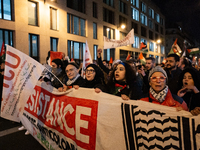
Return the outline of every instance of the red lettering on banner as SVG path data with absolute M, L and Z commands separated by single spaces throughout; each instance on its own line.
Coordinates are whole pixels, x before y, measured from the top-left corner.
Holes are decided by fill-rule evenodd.
M 41 121 L 47 126 L 56 130 L 74 141 L 79 146 L 85 149 L 95 149 L 96 137 L 97 118 L 98 102 L 93 100 L 78 98 L 66 96 L 67 95 L 57 96 L 38 86 L 36 86 L 33 93 L 29 98 L 26 105 L 25 110 L 37 118 Z
M 14 65 L 6 61 L 5 64 L 6 65 L 14 69 L 16 69 L 19 65 L 21 61 L 20 57 L 13 53 L 9 51 L 8 52 L 7 50 L 6 55 L 9 55 L 17 59 L 17 63 L 18 64 Z M 13 79 L 15 75 L 15 73 L 11 70 L 9 70 L 9 72 L 11 75 L 12 76 L 8 77 L 4 75 L 4 79 L 9 81 Z M 5 83 L 3 83 L 3 85 L 5 88 L 9 88 L 9 85 Z

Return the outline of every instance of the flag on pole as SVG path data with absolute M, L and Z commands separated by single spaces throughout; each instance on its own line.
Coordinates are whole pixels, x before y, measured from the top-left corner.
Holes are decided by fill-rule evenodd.
M 92 60 L 88 45 L 87 41 L 86 40 L 85 51 L 83 57 L 83 62 L 82 71 L 81 75 L 84 76 L 84 71 L 88 65 L 92 63 Z
M 161 62 L 164 64 L 166 63 L 166 58 Z
M 63 55 L 63 53 L 62 52 L 58 52 L 50 51 L 50 56 L 48 60 L 48 64 L 51 66 L 52 60 L 57 59 L 62 59 Z
M 139 59 L 142 64 L 146 64 L 146 60 L 143 55 L 144 54 L 140 53 L 139 58 Z
M 196 54 L 200 52 L 199 49 L 200 48 L 190 48 L 192 49 L 188 49 L 186 50 L 190 53 L 188 54 Z
M 127 60 L 129 60 L 131 56 L 129 53 L 126 59 Z
M 2 59 L 3 60 L 5 60 L 5 48 L 4 41 L 2 44 L 0 56 Z
M 109 63 L 110 64 L 114 63 L 113 62 L 113 58 L 111 56 Z
M 8 45 L 6 45 L 6 54 L 5 67 L 4 76 L 3 91 L 1 107 L 1 117 L 12 120 L 18 122 L 20 121 L 19 114 L 21 112 L 23 112 L 23 109 L 26 103 L 36 84 L 42 72 L 45 68 L 44 66 L 32 58 L 18 50 Z
M 147 53 L 148 52 L 147 45 L 145 43 L 141 42 L 140 49 L 140 51 L 141 49 L 143 53 Z
M 177 43 L 177 37 L 175 41 L 173 44 L 169 53 L 168 52 L 168 56 L 170 54 L 178 54 L 176 55 L 180 56 L 180 54 L 182 51 Z

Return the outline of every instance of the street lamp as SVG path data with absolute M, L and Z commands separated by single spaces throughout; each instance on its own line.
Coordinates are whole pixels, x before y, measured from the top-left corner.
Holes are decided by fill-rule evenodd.
M 161 43 L 161 40 L 159 39 L 155 42 L 159 44 Z

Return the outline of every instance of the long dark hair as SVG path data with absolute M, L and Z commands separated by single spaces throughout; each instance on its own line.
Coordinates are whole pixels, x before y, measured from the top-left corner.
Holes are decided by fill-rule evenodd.
M 124 62 L 123 63 L 126 71 L 125 73 L 126 85 L 129 85 L 131 88 L 136 80 L 136 72 L 128 63 Z M 119 63 L 112 71 L 110 77 L 108 81 L 108 84 L 107 85 L 112 88 L 113 87 L 114 87 L 116 82 L 117 82 L 115 78 L 114 74 L 116 70 L 116 67 L 120 64 L 122 63 Z

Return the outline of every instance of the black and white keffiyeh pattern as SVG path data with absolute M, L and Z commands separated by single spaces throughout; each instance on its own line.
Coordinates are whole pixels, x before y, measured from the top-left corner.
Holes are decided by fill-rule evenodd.
M 68 79 L 68 81 L 66 83 L 67 87 L 68 86 L 74 83 L 80 75 L 81 74 L 77 74 L 77 76 L 73 79 L 72 80 Z
M 166 84 L 166 86 L 163 90 L 158 93 L 155 92 L 151 86 L 150 88 L 150 92 L 154 98 L 160 102 L 161 103 L 164 101 L 168 91 L 168 87 Z

